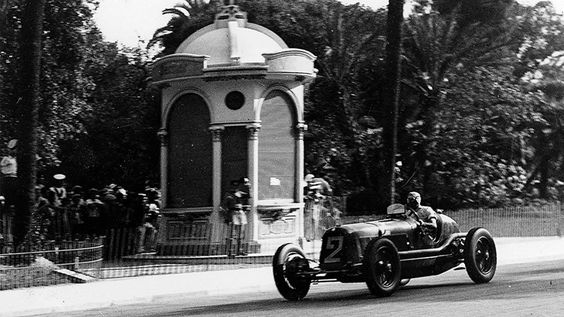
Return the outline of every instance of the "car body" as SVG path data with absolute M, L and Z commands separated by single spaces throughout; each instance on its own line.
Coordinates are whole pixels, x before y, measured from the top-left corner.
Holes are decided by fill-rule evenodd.
M 306 296 L 313 281 L 365 282 L 372 294 L 379 296 L 388 296 L 414 278 L 440 274 L 464 264 L 470 278 L 476 283 L 488 283 L 496 272 L 497 256 L 495 244 L 491 235 L 486 229 L 477 227 L 466 233 L 461 232 L 457 223 L 451 218 L 441 213 L 437 213 L 437 229 L 432 236 L 423 231 L 420 220 L 408 216 L 403 205 L 396 204 L 388 207 L 386 218 L 382 220 L 336 226 L 326 231 L 323 236 L 319 261 L 307 259 L 302 249 L 295 244 L 284 244 L 278 248 L 273 258 L 273 274 L 277 288 L 282 296 L 289 300 L 300 300 Z

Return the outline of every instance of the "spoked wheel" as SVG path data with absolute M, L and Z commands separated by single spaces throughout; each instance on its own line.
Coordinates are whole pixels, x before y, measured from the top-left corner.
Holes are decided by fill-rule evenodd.
M 366 283 L 371 293 L 377 296 L 389 296 L 400 286 L 401 276 L 401 266 L 398 251 L 394 244 L 386 238 L 372 240 L 368 245 L 365 252 L 363 267 L 365 271 Z
M 295 301 L 303 299 L 307 294 L 310 288 L 311 279 L 297 275 L 299 272 L 303 272 L 309 269 L 309 263 L 302 250 L 298 247 L 292 244 L 284 244 L 278 248 L 273 258 L 273 273 L 276 286 L 281 295 L 288 300 Z
M 492 279 L 496 271 L 497 259 L 496 247 L 493 239 L 488 231 L 483 228 L 473 228 L 467 235 L 465 240 L 464 261 L 468 275 L 476 283 L 487 283 Z

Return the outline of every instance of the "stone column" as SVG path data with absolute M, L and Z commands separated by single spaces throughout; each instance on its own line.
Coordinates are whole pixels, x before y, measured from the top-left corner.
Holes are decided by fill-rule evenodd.
M 161 213 L 167 206 L 167 201 L 168 193 L 167 195 L 168 179 L 168 143 L 169 139 L 167 130 L 163 128 L 159 130 L 157 134 L 159 138 L 161 151 L 160 156 L 160 179 L 161 201 Z M 166 242 L 167 220 L 166 214 L 159 218 L 159 229 L 157 233 L 157 249 L 161 244 L 165 244 Z
M 248 169 L 249 173 L 248 177 L 251 183 L 250 203 L 251 207 L 250 213 L 248 216 L 249 224 L 247 230 L 247 236 L 254 241 L 258 240 L 259 232 L 259 218 L 257 212 L 258 180 L 258 133 L 260 129 L 260 124 L 256 123 L 247 126 L 248 134 Z M 252 234 L 249 236 L 249 232 Z
M 295 136 L 296 152 L 295 162 L 296 170 L 295 181 L 296 179 L 295 190 L 295 196 L 296 202 L 302 204 L 304 201 L 303 185 L 304 173 L 304 134 L 307 129 L 307 125 L 303 123 L 298 123 L 296 126 Z M 303 206 L 297 211 L 297 230 L 299 238 L 304 236 L 304 210 Z
M 160 180 L 161 198 L 161 202 L 162 208 L 167 208 L 167 193 L 168 171 L 168 134 L 167 130 L 163 128 L 159 130 L 157 134 L 159 138 L 160 142 Z
M 213 203 L 213 213 L 210 218 L 213 230 L 212 231 L 211 242 L 221 242 L 222 237 L 222 233 L 221 231 L 224 226 L 220 225 L 224 222 L 219 212 L 222 197 L 221 188 L 221 179 L 222 173 L 221 169 L 222 165 L 222 134 L 224 130 L 223 126 L 219 127 L 214 127 L 210 128 L 212 135 L 213 157 L 212 169 L 213 171 L 212 181 L 213 191 L 212 197 Z

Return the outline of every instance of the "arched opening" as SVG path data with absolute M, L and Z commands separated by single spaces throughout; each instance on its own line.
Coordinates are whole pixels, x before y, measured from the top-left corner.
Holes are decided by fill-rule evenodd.
M 259 136 L 258 161 L 259 161 L 258 172 L 258 200 L 294 200 L 295 178 L 295 156 L 296 151 L 295 147 L 294 128 L 296 122 L 291 99 L 284 93 L 280 91 L 272 91 L 267 95 L 262 106 L 260 115 L 261 123 L 261 128 Z
M 212 206 L 212 160 L 213 152 L 211 135 L 209 131 L 210 113 L 205 101 L 201 96 L 194 94 L 187 94 L 180 97 L 173 105 L 168 117 L 169 146 L 168 165 L 167 208 L 187 208 Z
M 247 129 L 243 126 L 235 126 L 233 127 L 226 127 L 222 136 L 222 168 L 221 172 L 222 178 L 222 193 L 226 192 L 230 189 L 230 185 L 232 181 L 241 179 L 243 177 L 248 177 L 248 137 Z

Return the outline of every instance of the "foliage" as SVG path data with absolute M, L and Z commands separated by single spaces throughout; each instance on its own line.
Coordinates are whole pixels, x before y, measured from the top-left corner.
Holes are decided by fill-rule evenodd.
M 550 156 L 553 164 L 564 161 L 555 150 L 560 144 L 559 113 L 553 100 L 561 100 L 558 56 L 549 56 L 560 49 L 562 21 L 549 4 L 541 3 L 534 7 L 523 7 L 510 0 L 488 1 L 425 1 L 421 0 L 406 23 L 405 30 L 400 118 L 400 149 L 397 180 L 399 191 L 398 199 L 409 190 L 422 190 L 429 202 L 437 206 L 492 205 L 515 203 L 537 195 L 533 185 L 537 176 L 554 179 L 561 171 L 548 175 L 537 172 L 540 158 Z M 281 36 L 292 47 L 303 48 L 317 55 L 318 78 L 310 87 L 305 109 L 305 117 L 309 127 L 306 137 L 306 171 L 312 173 L 327 174 L 339 193 L 372 192 L 380 187 L 384 157 L 387 150 L 382 141 L 385 113 L 382 87 L 387 83 L 383 76 L 383 37 L 385 29 L 385 11 L 374 11 L 358 6 L 346 6 L 331 0 L 313 2 L 304 0 L 291 2 L 272 0 L 237 3 L 248 13 L 249 21 L 265 26 Z M 156 39 L 165 45 L 164 54 L 171 53 L 181 40 L 206 23 L 211 23 L 211 15 L 204 19 L 210 7 L 195 6 L 188 0 L 188 15 L 170 11 L 178 15 L 167 27 L 168 34 Z M 544 80 L 526 83 L 520 80 L 525 74 L 532 78 L 541 72 Z M 540 132 L 547 133 L 549 149 L 540 148 Z M 540 195 L 549 198 L 554 189 L 541 191 Z
M 123 186 L 141 188 L 147 178 L 154 180 L 158 162 L 158 142 L 156 134 L 159 124 L 159 115 L 155 92 L 146 88 L 147 66 L 145 53 L 139 50 L 118 50 L 116 44 L 104 42 L 92 19 L 96 0 L 76 1 L 47 0 L 43 39 L 41 85 L 41 107 L 39 111 L 40 124 L 38 128 L 40 181 L 49 183 L 50 175 L 58 171 L 67 174 L 70 183 L 86 186 L 99 186 L 118 181 Z M 15 127 L 18 122 L 14 112 L 18 105 L 17 89 L 7 78 L 16 78 L 19 63 L 18 56 L 19 42 L 18 38 L 21 27 L 21 0 L 13 0 L 7 15 L 8 28 L 0 34 L 0 53 L 1 57 L 0 68 L 0 118 L 2 125 L 0 140 L 5 141 L 17 137 Z
M 452 208 L 462 206 L 518 203 L 538 197 L 554 199 L 558 183 L 564 179 L 563 96 L 564 23 L 547 2 L 542 2 L 534 7 L 523 7 L 510 0 L 482 1 L 420 1 L 414 13 L 405 24 L 403 45 L 397 186 L 399 201 L 406 191 L 421 190 L 425 201 L 435 207 Z M 39 139 L 40 171 L 45 178 L 55 172 L 66 172 L 70 182 L 91 186 L 119 183 L 127 187 L 141 188 L 147 179 L 157 180 L 159 147 L 156 132 L 160 124 L 159 93 L 146 86 L 147 60 L 142 50 L 119 50 L 115 44 L 105 42 L 91 20 L 95 0 L 47 0 L 43 40 Z M 377 193 L 386 150 L 382 142 L 385 113 L 383 87 L 387 79 L 382 77 L 386 10 L 374 11 L 358 5 L 345 6 L 336 0 L 241 0 L 236 3 L 247 13 L 249 21 L 266 27 L 282 37 L 289 46 L 310 51 L 317 56 L 318 78 L 308 88 L 305 116 L 309 128 L 306 137 L 306 171 L 316 174 L 326 174 L 338 194 Z M 3 144 L 16 135 L 18 97 L 15 83 L 20 65 L 18 54 L 21 26 L 21 0 L 3 0 L 0 32 L 0 140 Z M 212 22 L 222 1 L 187 0 L 163 12 L 171 16 L 170 22 L 157 31 L 150 45 L 162 45 L 161 56 L 173 53 L 186 37 Z
M 142 190 L 147 180 L 154 182 L 158 177 L 158 140 L 156 132 L 160 124 L 160 116 L 157 92 L 147 87 L 147 67 L 141 57 L 141 51 L 131 50 L 131 58 L 119 53 L 113 46 L 104 50 L 103 59 L 96 61 L 88 71 L 91 75 L 96 86 L 89 98 L 91 112 L 85 113 L 84 121 L 85 133 L 79 135 L 74 139 L 61 142 L 61 155 L 65 157 L 65 167 L 71 179 L 81 180 L 82 186 L 102 186 L 111 183 L 121 184 L 132 190 Z M 105 67 L 99 67 L 101 63 Z
M 542 95 L 538 93 L 525 91 L 518 83 L 507 81 L 508 70 L 481 67 L 476 69 L 471 73 L 464 71 L 453 73 L 449 78 L 449 87 L 445 90 L 441 108 L 435 115 L 442 120 L 434 125 L 430 131 L 423 131 L 424 123 L 419 120 L 407 124 L 408 142 L 404 149 L 417 149 L 421 142 L 425 142 L 430 155 L 423 161 L 418 159 L 416 151 L 405 152 L 402 170 L 402 186 L 409 188 L 422 186 L 423 178 L 417 171 L 424 167 L 433 171 L 431 179 L 432 191 L 427 193 L 426 198 L 442 208 L 460 205 L 472 205 L 489 206 L 509 203 L 511 199 L 525 196 L 523 191 L 527 178 L 526 170 L 533 153 L 530 143 L 533 133 L 531 127 L 543 125 L 547 122 L 538 111 L 545 104 Z
M 516 196 L 527 197 L 533 188 L 529 185 L 534 178 L 532 163 L 540 153 L 534 147 L 536 134 L 547 127 L 547 104 L 543 95 L 527 89 L 514 74 L 524 51 L 523 46 L 532 36 L 538 37 L 542 32 L 538 27 L 528 27 L 538 16 L 515 5 L 506 7 L 503 12 L 523 13 L 519 15 L 508 14 L 468 23 L 463 5 L 446 12 L 423 10 L 412 16 L 406 26 L 408 37 L 405 43 L 404 104 L 400 130 L 402 134 L 402 175 L 399 179 L 411 181 L 402 185 L 406 191 L 413 189 L 421 190 L 431 203 L 444 207 L 453 207 L 467 204 L 494 205 L 506 203 Z M 513 176 L 526 183 L 517 185 L 507 184 L 508 178 Z M 541 180 L 541 197 L 550 198 L 546 186 Z M 449 128 L 450 122 L 456 123 L 454 131 Z M 553 16 L 544 21 L 553 21 L 557 17 Z M 517 108 L 520 115 L 510 113 Z

